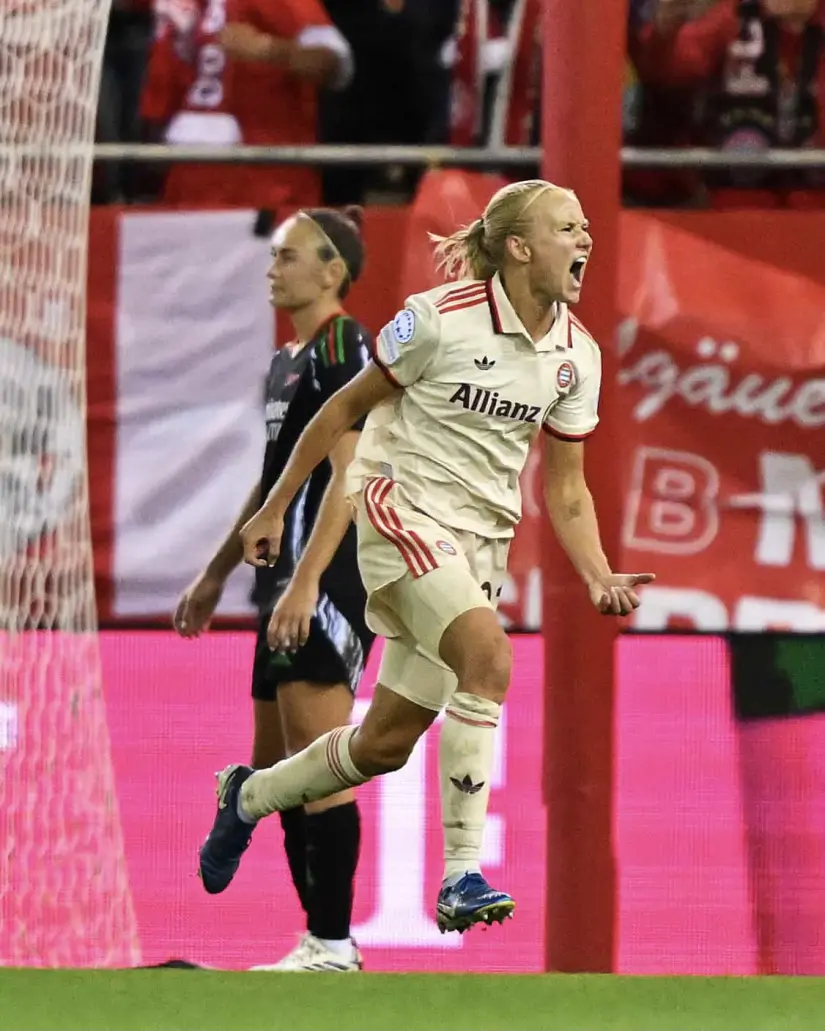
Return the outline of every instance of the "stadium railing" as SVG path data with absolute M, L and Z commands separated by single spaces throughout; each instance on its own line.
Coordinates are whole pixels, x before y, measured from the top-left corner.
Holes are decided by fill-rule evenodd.
M 212 146 L 181 146 L 162 144 L 97 144 L 94 148 L 94 160 L 104 162 L 172 163 L 185 162 L 302 165 L 348 165 L 352 166 L 395 165 L 499 169 L 506 167 L 539 166 L 543 152 L 537 147 L 509 148 L 462 148 L 435 146 L 386 146 L 342 145 L 216 147 Z M 682 168 L 725 169 L 741 167 L 757 170 L 795 169 L 825 169 L 825 149 L 773 149 L 757 153 L 723 151 L 710 148 L 659 149 L 626 147 L 621 149 L 621 161 L 624 168 Z M 51 148 L 47 145 L 0 145 L 0 159 L 47 156 Z M 61 143 L 60 152 L 63 157 L 69 148 Z

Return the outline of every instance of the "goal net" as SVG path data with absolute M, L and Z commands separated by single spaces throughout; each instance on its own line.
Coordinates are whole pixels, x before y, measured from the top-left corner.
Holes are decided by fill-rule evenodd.
M 110 0 L 4 0 L 0 9 L 0 965 L 74 966 L 131 965 L 140 959 L 119 819 L 100 670 L 89 519 L 85 429 L 85 296 L 90 186 L 97 97 Z

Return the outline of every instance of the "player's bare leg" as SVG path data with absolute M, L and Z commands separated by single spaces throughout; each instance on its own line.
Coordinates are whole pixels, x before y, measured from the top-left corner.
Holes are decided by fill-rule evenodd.
M 485 607 L 470 610 L 455 619 L 443 634 L 440 645 L 441 658 L 457 673 L 458 687 L 447 706 L 439 746 L 439 764 L 445 855 L 445 875 L 437 906 L 437 920 L 442 931 L 455 930 L 462 932 L 476 923 L 500 922 L 512 915 L 515 905 L 510 895 L 491 888 L 482 875 L 479 863 L 493 767 L 495 734 L 510 678 L 512 649 L 492 609 Z
M 357 733 L 352 739 L 351 750 L 353 760 L 370 778 L 400 769 L 405 765 L 417 742 L 435 720 L 437 712 L 422 707 L 398 694 L 384 685 L 377 684 L 371 704 Z
M 302 899 L 307 917 L 307 929 L 296 948 L 278 963 L 252 968 L 257 970 L 325 971 L 348 972 L 362 969 L 362 958 L 350 935 L 354 880 L 360 846 L 360 820 L 353 790 L 347 789 L 319 801 L 280 813 L 280 818 L 301 819 L 302 849 L 299 858 L 305 889 Z M 288 754 L 297 754 L 325 733 L 349 721 L 354 700 L 348 684 L 320 684 L 303 681 L 281 682 L 278 688 L 278 707 Z

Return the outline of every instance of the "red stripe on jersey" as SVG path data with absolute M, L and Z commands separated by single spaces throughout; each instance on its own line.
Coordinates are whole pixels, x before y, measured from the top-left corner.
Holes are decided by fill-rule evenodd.
M 477 295 L 483 295 L 484 291 L 484 284 L 480 282 L 477 284 L 473 284 L 469 286 L 452 290 L 443 295 L 434 306 L 438 309 L 443 305 L 452 303 L 459 299 Z
M 390 371 L 377 354 L 373 354 L 372 359 L 374 363 L 379 370 L 392 385 L 403 390 L 403 386 L 398 382 Z
M 458 295 L 465 294 L 472 291 L 483 288 L 484 284 L 484 280 L 478 280 L 476 281 L 472 281 L 463 286 L 456 285 L 449 287 L 447 291 L 440 299 L 443 299 L 451 295 Z
M 570 323 L 574 324 L 577 328 L 587 336 L 591 341 L 596 342 L 593 336 L 576 316 L 569 312 L 568 313 Z
M 430 550 L 417 533 L 404 528 L 395 508 L 384 503 L 387 496 L 394 485 L 394 481 L 384 478 L 377 478 L 370 481 L 365 488 L 365 506 L 369 520 L 378 533 L 397 547 L 413 576 L 417 578 L 437 568 L 437 564 Z
M 570 442 L 577 442 L 582 441 L 591 436 L 594 430 L 591 430 L 579 435 L 574 435 L 564 434 L 556 430 L 545 423 L 542 425 L 542 429 L 549 434 L 563 441 Z
M 474 280 L 463 286 L 455 286 L 449 289 L 447 294 L 443 295 L 442 299 L 447 296 L 452 295 L 459 295 L 463 294 L 484 288 L 484 280 Z
M 485 287 L 486 297 L 490 312 L 494 332 L 497 334 L 503 334 L 503 329 L 500 316 L 494 294 L 492 278 L 485 281 Z
M 485 303 L 485 297 L 483 295 L 476 299 L 471 299 L 464 301 L 459 301 L 449 306 L 438 309 L 440 314 L 445 314 L 450 312 L 462 310 L 474 307 Z

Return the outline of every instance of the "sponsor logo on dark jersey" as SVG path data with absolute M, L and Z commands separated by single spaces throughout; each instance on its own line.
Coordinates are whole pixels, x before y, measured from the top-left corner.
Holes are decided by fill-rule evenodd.
M 282 421 L 285 417 L 289 408 L 289 401 L 274 400 L 267 402 L 265 416 L 267 422 Z
M 267 401 L 265 410 L 266 428 L 266 437 L 269 442 L 276 442 L 284 423 L 290 404 L 290 400 L 271 400 Z

